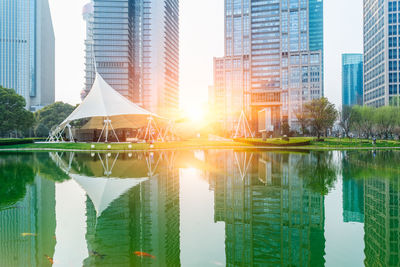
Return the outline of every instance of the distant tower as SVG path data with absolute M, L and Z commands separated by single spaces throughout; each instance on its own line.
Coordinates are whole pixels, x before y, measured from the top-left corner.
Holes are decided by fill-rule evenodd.
M 343 54 L 342 57 L 342 106 L 363 105 L 363 54 Z
M 12 1 L 0 1 L 0 86 L 13 89 L 26 100 L 26 108 L 32 111 L 35 111 L 54 102 L 55 98 L 55 40 L 54 33 L 48 0 L 12 0 Z
M 94 64 L 95 64 L 93 55 L 94 50 L 93 37 L 93 29 L 94 7 L 92 2 L 85 5 L 82 12 L 83 18 L 86 22 L 86 28 L 85 51 L 85 85 L 84 89 L 81 93 L 81 99 L 83 100 L 86 96 L 90 90 L 93 84 L 95 76 L 95 68 Z

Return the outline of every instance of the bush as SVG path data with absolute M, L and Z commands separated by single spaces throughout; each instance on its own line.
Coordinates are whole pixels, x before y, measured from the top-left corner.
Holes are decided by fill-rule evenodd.
M 0 139 L 0 146 L 18 145 L 23 144 L 30 144 L 35 142 L 36 141 L 41 141 L 45 139 L 26 138 L 24 139 Z

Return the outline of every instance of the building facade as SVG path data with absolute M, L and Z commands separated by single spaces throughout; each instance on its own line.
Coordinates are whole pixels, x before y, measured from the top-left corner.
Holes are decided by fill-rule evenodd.
M 26 108 L 32 111 L 35 111 L 54 102 L 55 98 L 55 40 L 54 33 L 48 0 L 2 0 L 0 3 L 0 86 L 13 89 L 26 100 Z
M 225 96 L 235 95 L 234 99 L 243 99 L 242 104 L 238 106 L 230 101 L 229 97 L 226 97 L 225 106 L 225 121 L 233 120 L 228 116 L 234 118 L 238 110 L 244 110 L 251 121 L 254 128 L 257 128 L 258 112 L 264 109 L 269 109 L 275 128 L 279 128 L 282 121 L 286 119 L 293 128 L 297 126 L 296 112 L 301 110 L 303 103 L 323 96 L 323 0 L 267 0 L 225 0 L 225 84 L 218 86 L 225 89 Z M 229 106 L 236 107 L 230 111 Z M 236 85 L 241 90 L 236 89 Z
M 342 57 L 342 106 L 346 106 L 363 105 L 363 54 L 343 54 Z
M 128 0 L 118 1 L 92 0 L 92 6 L 84 7 L 84 18 L 87 22 L 86 53 L 86 64 L 85 87 L 82 98 L 86 96 L 93 84 L 95 68 L 113 88 L 132 101 L 155 113 L 166 116 L 173 116 L 179 110 L 179 0 Z
M 398 85 L 399 79 L 398 75 L 399 71 L 398 63 L 399 57 L 398 30 L 399 23 L 398 16 L 398 2 L 390 0 L 364 0 L 364 104 L 368 106 L 378 107 L 388 105 L 399 106 L 399 87 Z

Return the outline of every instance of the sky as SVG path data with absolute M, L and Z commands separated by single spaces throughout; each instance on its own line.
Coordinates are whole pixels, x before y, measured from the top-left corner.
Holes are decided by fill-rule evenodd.
M 201 4 L 196 0 L 180 0 L 180 97 L 181 106 L 184 110 L 204 105 L 207 101 L 208 91 L 208 86 L 213 84 L 213 57 L 224 56 L 224 0 L 201 0 Z M 82 7 L 90 0 L 49 0 L 51 9 L 56 40 L 56 100 L 74 104 L 80 103 L 80 93 L 84 86 L 84 51 L 85 23 L 82 17 Z M 338 106 L 341 102 L 341 53 L 362 53 L 362 10 L 362 0 L 324 0 L 324 30 L 325 96 Z

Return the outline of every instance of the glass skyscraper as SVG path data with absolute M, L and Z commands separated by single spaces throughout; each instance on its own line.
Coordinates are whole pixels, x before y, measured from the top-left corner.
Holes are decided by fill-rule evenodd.
M 54 102 L 55 94 L 55 40 L 48 0 L 0 0 L 0 85 L 7 88 L 12 88 L 19 94 L 25 98 L 28 109 L 34 111 Z
M 364 104 L 370 106 L 378 107 L 386 105 L 399 105 L 399 66 L 399 45 L 398 40 L 399 14 L 400 6 L 397 1 L 387 0 L 364 0 Z
M 343 54 L 342 57 L 342 106 L 363 105 L 363 54 Z
M 179 0 L 123 0 L 119 1 L 107 0 L 93 0 L 91 5 L 84 6 L 84 17 L 87 22 L 86 55 L 86 76 L 85 87 L 82 97 L 86 96 L 92 86 L 94 78 L 95 65 L 102 76 L 113 88 L 132 101 L 157 114 L 168 116 L 175 114 L 179 107 Z
M 276 129 L 280 128 L 280 123 L 285 120 L 293 127 L 297 126 L 296 112 L 301 110 L 303 103 L 323 96 L 323 0 L 225 0 L 225 29 L 224 84 L 218 86 L 214 85 L 216 102 L 225 103 L 225 107 L 221 112 L 228 123 L 227 129 L 231 128 L 237 122 L 241 109 L 245 110 L 253 125 L 257 126 L 258 112 L 264 109 L 270 109 L 273 123 Z

